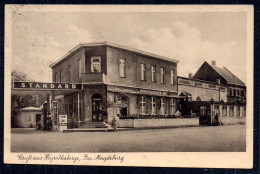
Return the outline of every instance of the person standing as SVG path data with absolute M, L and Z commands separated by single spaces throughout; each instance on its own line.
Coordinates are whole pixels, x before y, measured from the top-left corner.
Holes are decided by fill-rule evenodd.
M 116 121 L 117 121 L 115 116 L 113 116 L 112 123 L 113 131 L 116 132 L 117 132 Z

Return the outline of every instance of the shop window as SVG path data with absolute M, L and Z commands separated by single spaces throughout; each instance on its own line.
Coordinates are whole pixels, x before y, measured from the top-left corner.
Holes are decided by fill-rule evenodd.
M 165 99 L 163 98 L 162 97 L 160 102 L 161 104 L 161 114 L 165 114 Z
M 222 106 L 222 116 L 227 116 L 227 106 Z
M 101 71 L 101 57 L 99 56 L 92 56 L 91 59 L 91 72 L 94 73 L 100 73 Z
M 120 59 L 119 61 L 119 65 L 120 77 L 126 77 L 126 63 L 125 59 Z
M 63 81 L 63 70 L 61 70 L 60 73 L 60 83 L 64 82 Z
M 165 68 L 161 68 L 161 74 L 160 72 L 161 76 L 161 83 L 163 83 L 164 85 L 165 81 Z
M 174 84 L 175 77 L 174 70 L 171 70 L 171 85 L 175 85 Z
M 237 111 L 236 116 L 238 116 L 239 118 L 240 114 L 240 106 L 235 107 L 237 108 Z
M 151 97 L 151 104 L 152 108 L 151 106 L 152 110 L 151 108 L 151 114 L 156 114 L 156 104 L 155 97 Z
M 146 105 L 145 100 L 145 96 L 141 96 L 140 107 L 140 112 L 141 114 L 145 114 L 146 112 L 146 106 L 145 108 Z
M 81 71 L 82 73 L 81 68 L 81 59 L 79 59 L 78 62 L 77 67 L 78 65 L 78 78 L 81 78 Z
M 142 63 L 141 66 L 141 80 L 145 81 L 146 79 L 146 65 Z
M 218 114 L 219 116 L 219 105 L 215 105 L 215 114 Z
M 171 115 L 174 115 L 175 113 L 175 102 L 173 98 L 171 98 L 170 103 L 171 101 L 170 106 L 170 111 Z
M 71 71 L 71 65 L 69 65 L 68 68 L 68 82 L 71 83 L 71 74 L 72 76 Z
M 234 116 L 234 106 L 230 106 L 229 112 L 229 116 Z
M 151 81 L 153 82 L 156 82 L 156 66 L 152 65 L 151 68 L 151 79 L 152 77 Z

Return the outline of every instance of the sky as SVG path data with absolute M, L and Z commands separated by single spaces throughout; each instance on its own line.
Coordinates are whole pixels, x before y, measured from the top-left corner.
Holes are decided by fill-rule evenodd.
M 187 77 L 189 73 L 195 73 L 205 60 L 210 63 L 213 59 L 219 67 L 225 66 L 246 84 L 246 44 L 247 40 L 246 31 L 246 12 L 141 12 L 44 12 L 40 11 L 38 12 L 19 12 L 12 16 L 12 68 L 26 73 L 31 79 L 41 82 L 51 82 L 51 69 L 49 65 L 59 59 L 74 47 L 80 43 L 98 42 L 107 41 L 139 49 L 160 55 L 179 60 L 177 75 Z

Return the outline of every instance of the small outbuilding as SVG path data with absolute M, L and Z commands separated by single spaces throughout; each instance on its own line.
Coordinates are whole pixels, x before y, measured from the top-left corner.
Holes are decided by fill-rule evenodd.
M 43 125 L 44 113 L 43 109 L 35 107 L 28 107 L 20 109 L 19 108 L 17 116 L 15 118 L 15 123 L 16 127 L 21 128 L 38 128 L 40 124 L 41 125 L 40 128 L 43 128 Z

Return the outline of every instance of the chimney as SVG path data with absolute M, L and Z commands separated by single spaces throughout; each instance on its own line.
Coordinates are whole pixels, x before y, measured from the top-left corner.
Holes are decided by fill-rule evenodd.
M 192 78 L 192 73 L 189 73 L 188 76 L 188 78 Z
M 216 66 L 216 61 L 212 60 L 214 61 L 211 61 L 211 65 L 214 66 Z

